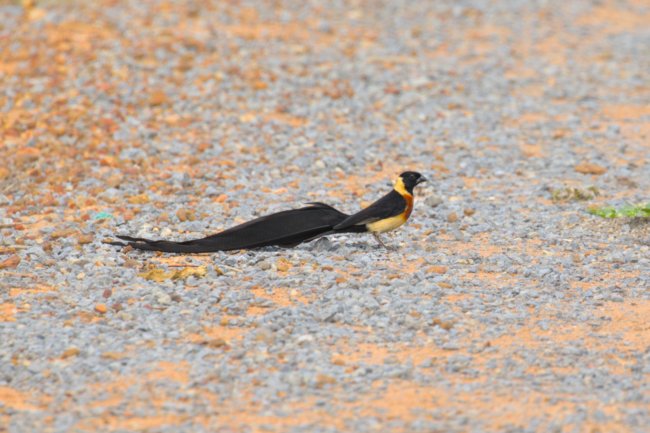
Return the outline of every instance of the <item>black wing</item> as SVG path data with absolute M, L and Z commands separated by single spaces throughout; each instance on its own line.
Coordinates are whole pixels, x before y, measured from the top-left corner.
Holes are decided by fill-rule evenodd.
M 395 189 L 366 208 L 357 213 L 350 216 L 341 222 L 334 226 L 334 230 L 338 231 L 348 229 L 354 226 L 363 225 L 401 214 L 405 209 L 407 204 L 405 199 L 396 191 Z

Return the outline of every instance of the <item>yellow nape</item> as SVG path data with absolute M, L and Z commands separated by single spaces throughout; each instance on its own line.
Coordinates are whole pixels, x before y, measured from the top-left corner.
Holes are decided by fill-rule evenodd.
M 394 188 L 397 192 L 404 196 L 405 195 L 411 196 L 411 194 L 407 191 L 402 178 L 398 177 L 396 181 L 395 180 Z

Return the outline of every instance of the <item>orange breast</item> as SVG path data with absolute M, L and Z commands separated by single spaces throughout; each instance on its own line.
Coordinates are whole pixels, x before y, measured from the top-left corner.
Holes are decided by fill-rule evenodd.
M 403 197 L 405 199 L 406 203 L 406 208 L 403 215 L 404 215 L 404 220 L 408 219 L 413 209 L 413 205 L 414 201 L 413 196 L 409 194 L 404 194 Z

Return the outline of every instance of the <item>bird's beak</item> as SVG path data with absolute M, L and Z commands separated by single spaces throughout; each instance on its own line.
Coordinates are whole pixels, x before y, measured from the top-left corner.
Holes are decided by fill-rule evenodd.
M 422 176 L 416 181 L 416 185 L 420 184 L 421 183 L 429 181 L 423 176 Z

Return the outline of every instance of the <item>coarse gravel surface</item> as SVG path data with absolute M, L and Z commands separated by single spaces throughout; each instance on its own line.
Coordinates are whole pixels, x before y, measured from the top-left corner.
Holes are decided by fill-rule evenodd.
M 619 432 L 648 433 L 650 417 L 650 223 L 639 220 L 604 220 L 588 214 L 588 207 L 650 202 L 650 5 L 646 0 L 554 1 L 176 1 L 0 1 L 0 433 L 39 432 Z M 204 236 L 263 214 L 319 200 L 352 213 L 389 191 L 393 178 L 403 170 L 420 170 L 431 181 L 417 188 L 415 209 L 409 223 L 385 238 L 398 251 L 385 251 L 368 234 L 330 237 L 293 248 L 183 256 L 123 250 L 102 243 L 117 234 L 181 240 Z

